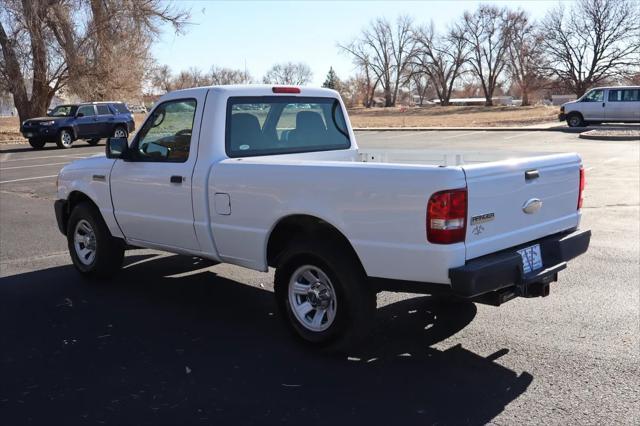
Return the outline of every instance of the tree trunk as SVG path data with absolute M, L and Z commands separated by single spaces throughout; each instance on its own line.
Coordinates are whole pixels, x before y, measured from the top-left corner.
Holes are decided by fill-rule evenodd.
M 389 107 L 394 106 L 394 104 L 392 98 L 392 94 L 390 89 L 387 85 L 384 90 L 385 106 L 385 107 Z
M 522 90 L 522 101 L 521 106 L 528 106 L 529 104 L 529 98 L 528 89 L 523 87 Z

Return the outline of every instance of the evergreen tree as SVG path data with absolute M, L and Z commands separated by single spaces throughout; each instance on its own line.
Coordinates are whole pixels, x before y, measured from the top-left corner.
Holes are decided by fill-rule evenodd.
M 325 81 L 322 86 L 323 88 L 327 88 L 335 90 L 339 90 L 340 86 L 340 81 L 337 75 L 331 66 L 330 69 L 328 73 Z

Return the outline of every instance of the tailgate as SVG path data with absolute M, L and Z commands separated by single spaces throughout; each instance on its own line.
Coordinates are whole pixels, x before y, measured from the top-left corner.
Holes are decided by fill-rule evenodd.
M 577 227 L 581 216 L 577 209 L 581 161 L 577 154 L 557 154 L 506 161 L 463 166 L 466 176 L 468 192 L 468 209 L 466 243 L 466 258 L 471 259 L 541 238 L 565 230 Z

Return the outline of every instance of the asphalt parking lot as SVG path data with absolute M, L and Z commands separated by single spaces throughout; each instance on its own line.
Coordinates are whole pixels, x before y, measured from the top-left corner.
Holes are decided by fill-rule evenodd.
M 466 131 L 432 132 L 358 132 L 359 146 L 369 150 L 402 149 L 417 153 L 430 150 L 479 155 L 499 152 L 502 157 L 576 151 L 582 155 L 588 176 L 582 227 L 593 230 L 590 251 L 570 264 L 547 298 L 517 299 L 499 308 L 470 304 L 451 306 L 422 296 L 394 293 L 379 293 L 376 331 L 369 342 L 350 357 L 330 357 L 312 353 L 294 343 L 278 319 L 272 294 L 272 275 L 146 250 L 128 251 L 125 270 L 113 281 L 99 286 L 83 282 L 73 270 L 64 238 L 57 230 L 52 206 L 57 171 L 67 163 L 105 150 L 79 142 L 73 149 L 32 151 L 28 145 L 0 145 L 0 417 L 3 424 L 324 424 L 568 424 L 640 424 L 640 331 L 640 143 L 636 142 L 604 142 L 580 140 L 575 133 Z

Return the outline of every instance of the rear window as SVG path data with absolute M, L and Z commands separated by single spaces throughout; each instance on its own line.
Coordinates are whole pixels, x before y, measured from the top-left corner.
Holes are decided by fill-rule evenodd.
M 266 97 L 230 97 L 227 106 L 226 141 L 226 149 L 228 157 L 240 157 L 346 149 L 351 146 L 345 119 L 338 100 L 330 98 L 268 96 Z
M 130 112 L 126 105 L 122 103 L 115 103 L 110 105 L 119 113 L 130 113 Z

